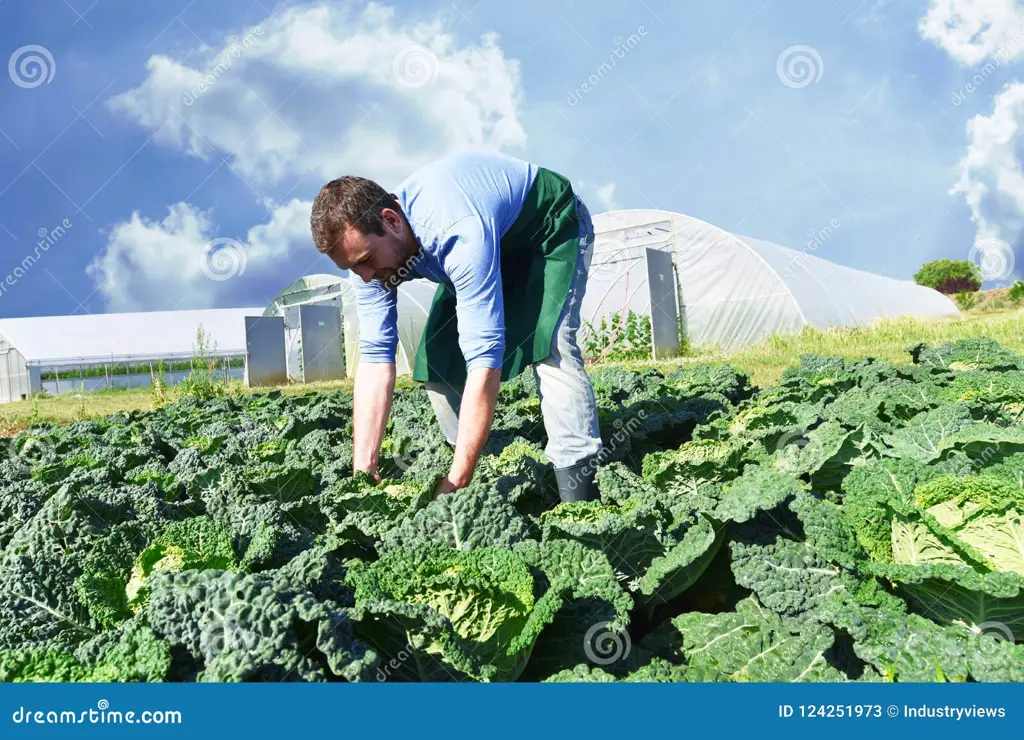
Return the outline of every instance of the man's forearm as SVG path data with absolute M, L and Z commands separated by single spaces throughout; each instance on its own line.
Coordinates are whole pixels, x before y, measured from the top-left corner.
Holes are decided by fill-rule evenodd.
M 500 386 L 500 369 L 482 369 L 470 371 L 465 385 L 459 413 L 459 428 L 454 460 L 449 479 L 456 487 L 463 487 L 469 484 L 479 457 L 488 439 Z
M 357 369 L 353 400 L 353 467 L 355 471 L 377 472 L 378 457 L 393 400 L 396 374 L 395 364 L 373 363 L 360 363 Z

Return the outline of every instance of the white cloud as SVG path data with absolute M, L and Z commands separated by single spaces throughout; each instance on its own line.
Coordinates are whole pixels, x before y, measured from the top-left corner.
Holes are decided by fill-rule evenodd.
M 1024 55 L 1024 9 L 1017 0 L 932 0 L 927 13 L 919 22 L 919 31 L 923 37 L 936 43 L 957 61 L 965 65 L 974 66 L 987 59 L 1012 60 Z
M 616 184 L 612 181 L 602 184 L 593 183 L 582 179 L 573 183 L 581 197 L 587 205 L 592 214 L 621 209 L 621 206 L 615 197 Z
M 115 224 L 110 231 L 105 251 L 93 260 L 87 271 L 113 311 L 128 311 L 185 308 L 215 307 L 231 281 L 271 270 L 296 247 L 311 247 L 309 231 L 310 202 L 296 199 L 273 209 L 270 221 L 249 230 L 245 240 L 232 240 L 215 235 L 211 214 L 184 202 L 170 206 L 168 214 L 162 221 L 151 221 L 134 212 L 129 220 Z
M 190 57 L 205 60 L 197 65 L 158 55 L 147 60 L 147 74 L 141 85 L 109 100 L 107 106 L 155 133 L 155 140 L 202 161 L 227 156 L 231 169 L 254 188 L 290 190 L 306 175 L 319 183 L 347 174 L 360 174 L 392 188 L 417 167 L 443 155 L 464 150 L 514 150 L 525 145 L 526 136 L 518 118 L 520 85 L 518 61 L 505 59 L 495 34 L 486 34 L 476 44 L 458 44 L 440 20 L 402 24 L 393 9 L 372 3 L 362 9 L 322 3 L 290 8 L 256 26 L 240 30 L 220 50 L 200 45 Z M 105 250 L 87 270 L 112 310 L 214 306 L 227 283 L 209 277 L 233 269 L 232 256 L 245 260 L 246 275 L 280 264 L 296 244 L 310 249 L 309 201 L 295 200 L 281 206 L 269 205 L 270 221 L 251 228 L 241 246 L 205 254 L 208 244 L 218 242 L 211 214 L 186 203 L 174 204 L 163 221 L 153 221 L 136 214 L 112 227 Z
M 995 99 L 993 113 L 989 116 L 977 115 L 967 123 L 969 147 L 960 164 L 961 175 L 951 194 L 964 196 L 977 228 L 977 240 L 993 237 L 1015 244 L 1024 226 L 1024 171 L 1021 154 L 1024 139 L 1021 135 L 1024 124 L 1024 83 L 1015 83 L 1006 87 Z
M 439 156 L 461 150 L 510 150 L 524 146 L 527 137 L 517 117 L 520 98 L 519 62 L 505 58 L 495 34 L 486 34 L 476 44 L 460 45 L 439 20 L 403 25 L 393 9 L 373 3 L 362 9 L 323 3 L 290 8 L 231 38 L 237 42 L 205 56 L 205 65 L 194 67 L 164 56 L 152 56 L 147 65 L 148 76 L 138 87 L 109 100 L 109 106 L 156 133 L 157 140 L 200 159 L 227 154 L 236 173 L 259 186 L 311 174 L 325 181 L 347 173 L 377 178 L 386 187 L 397 185 L 411 170 Z
M 616 184 L 613 181 L 600 186 L 596 189 L 597 203 L 603 210 L 607 211 L 618 210 L 620 207 L 615 197 Z

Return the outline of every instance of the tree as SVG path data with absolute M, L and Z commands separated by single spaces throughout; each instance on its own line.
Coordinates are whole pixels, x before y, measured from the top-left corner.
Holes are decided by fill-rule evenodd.
M 1008 296 L 1011 301 L 1015 303 L 1020 303 L 1024 298 L 1024 282 L 1017 280 L 1010 288 L 1008 292 Z
M 982 283 L 982 274 L 980 268 L 974 262 L 967 260 L 956 260 L 942 259 L 925 263 L 913 278 L 917 284 L 932 288 L 948 295 L 979 290 Z

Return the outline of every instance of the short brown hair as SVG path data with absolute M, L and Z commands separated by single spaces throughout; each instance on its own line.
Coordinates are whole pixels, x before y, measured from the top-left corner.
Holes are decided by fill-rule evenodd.
M 310 222 L 313 240 L 318 251 L 327 254 L 331 252 L 337 239 L 345 228 L 354 227 L 361 233 L 381 236 L 385 233 L 380 211 L 384 208 L 392 208 L 401 212 L 400 206 L 395 195 L 389 193 L 374 181 L 356 176 L 344 176 L 330 182 L 321 189 L 313 204 Z

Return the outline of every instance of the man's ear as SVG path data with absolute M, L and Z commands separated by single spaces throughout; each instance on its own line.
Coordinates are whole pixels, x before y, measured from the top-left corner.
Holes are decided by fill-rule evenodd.
M 381 213 L 382 219 L 392 233 L 399 234 L 401 233 L 402 217 L 398 212 L 390 208 L 384 208 Z

